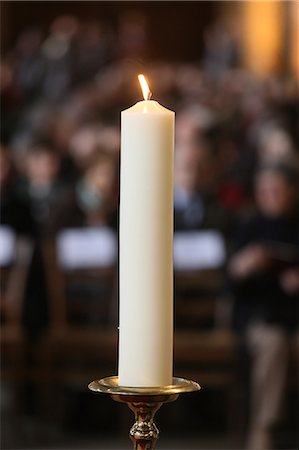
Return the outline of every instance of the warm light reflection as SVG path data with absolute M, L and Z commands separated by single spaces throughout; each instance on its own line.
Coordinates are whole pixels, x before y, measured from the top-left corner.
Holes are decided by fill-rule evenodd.
M 150 99 L 152 94 L 150 90 L 147 82 L 143 74 L 139 74 L 138 76 L 138 80 L 139 80 L 143 95 L 145 101 Z

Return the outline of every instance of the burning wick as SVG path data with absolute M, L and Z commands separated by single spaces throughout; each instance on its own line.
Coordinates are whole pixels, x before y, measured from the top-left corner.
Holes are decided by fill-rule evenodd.
M 144 99 L 145 100 L 150 100 L 152 94 L 150 90 L 147 82 L 143 74 L 139 74 L 138 77 L 139 82 L 141 87 Z

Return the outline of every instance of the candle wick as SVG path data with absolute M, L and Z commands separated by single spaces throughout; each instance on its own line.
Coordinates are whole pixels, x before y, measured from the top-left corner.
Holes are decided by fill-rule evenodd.
M 152 96 L 152 92 L 150 91 L 149 91 L 147 100 L 150 100 Z

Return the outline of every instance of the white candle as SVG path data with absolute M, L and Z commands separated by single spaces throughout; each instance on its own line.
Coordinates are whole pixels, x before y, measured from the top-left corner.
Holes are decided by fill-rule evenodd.
M 119 260 L 119 301 L 120 305 L 119 316 L 119 384 L 123 386 L 148 387 L 169 385 L 172 381 L 173 349 L 173 165 L 174 143 L 174 112 L 168 110 L 155 101 L 147 100 L 149 91 L 144 93 L 145 99 L 121 113 L 121 170 L 120 193 L 120 237 Z

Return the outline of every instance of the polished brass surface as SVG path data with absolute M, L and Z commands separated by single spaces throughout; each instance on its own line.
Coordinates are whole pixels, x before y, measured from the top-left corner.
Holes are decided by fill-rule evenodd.
M 173 379 L 173 383 L 169 385 L 157 387 L 135 387 L 119 386 L 117 376 L 111 376 L 102 379 L 93 381 L 88 385 L 89 389 L 93 391 L 112 394 L 131 395 L 135 396 L 136 395 L 166 395 L 177 394 L 196 391 L 200 389 L 199 384 L 193 381 L 175 377 Z
M 135 422 L 130 431 L 130 437 L 134 445 L 134 450 L 154 450 L 156 443 L 159 436 L 159 432 L 154 422 L 154 416 L 157 410 L 165 403 L 175 401 L 181 393 L 191 392 L 200 390 L 200 386 L 196 382 L 180 378 L 173 378 L 173 382 L 171 385 L 156 387 L 129 387 L 119 386 L 117 376 L 112 376 L 91 382 L 88 387 L 91 391 L 102 393 L 107 393 L 111 395 L 112 399 L 119 402 L 126 403 L 135 414 Z

